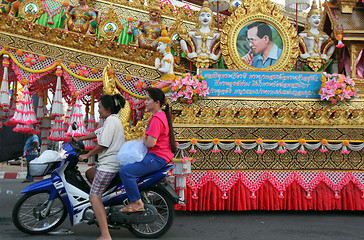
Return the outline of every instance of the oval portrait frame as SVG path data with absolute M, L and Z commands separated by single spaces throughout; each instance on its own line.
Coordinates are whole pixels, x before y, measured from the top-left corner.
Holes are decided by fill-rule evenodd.
M 296 62 L 299 54 L 299 42 L 297 37 L 297 33 L 294 27 L 273 3 L 268 0 L 259 1 L 247 0 L 240 5 L 228 19 L 223 28 L 221 38 L 221 48 L 224 61 L 229 69 L 260 70 L 271 70 L 290 71 Z M 242 56 L 239 53 L 237 45 L 238 37 L 243 28 L 255 22 L 262 22 L 267 23 L 270 27 L 275 29 L 282 41 L 282 52 L 277 62 L 270 66 L 269 67 L 261 68 L 254 67 L 242 60 Z

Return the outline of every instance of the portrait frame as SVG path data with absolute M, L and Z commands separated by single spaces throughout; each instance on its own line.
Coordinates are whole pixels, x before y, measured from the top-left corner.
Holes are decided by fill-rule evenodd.
M 268 0 L 255 1 L 253 0 L 246 0 L 235 10 L 224 25 L 221 36 L 221 48 L 224 61 L 229 69 L 260 70 L 277 70 L 290 71 L 296 62 L 299 54 L 299 42 L 295 28 L 274 4 Z M 263 68 L 254 67 L 242 60 L 242 52 L 237 41 L 241 41 L 242 31 L 246 31 L 247 26 L 255 22 L 262 22 L 267 24 L 276 31 L 276 36 L 278 35 L 282 42 L 282 52 L 278 60 L 273 65 Z

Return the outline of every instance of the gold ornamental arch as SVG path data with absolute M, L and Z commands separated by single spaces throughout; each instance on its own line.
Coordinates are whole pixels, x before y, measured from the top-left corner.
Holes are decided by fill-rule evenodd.
M 246 0 L 237 8 L 229 18 L 223 27 L 220 41 L 222 54 L 224 61 L 229 69 L 264 70 L 276 70 L 291 71 L 296 62 L 299 52 L 299 41 L 297 37 L 297 33 L 295 28 L 276 6 L 276 5 L 268 0 Z M 242 60 L 241 40 L 243 41 L 241 37 L 243 31 L 246 31 L 248 25 L 254 22 L 265 22 L 272 28 L 278 41 L 281 41 L 282 52 L 276 63 L 268 67 L 262 68 L 253 67 Z

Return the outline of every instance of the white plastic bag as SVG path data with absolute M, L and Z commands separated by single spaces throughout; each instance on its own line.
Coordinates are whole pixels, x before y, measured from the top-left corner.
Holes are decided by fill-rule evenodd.
M 117 155 L 117 157 L 121 166 L 124 166 L 131 163 L 138 162 L 142 161 L 145 156 L 147 153 L 147 148 L 144 144 L 142 139 L 138 139 L 136 140 L 132 140 L 127 142 L 123 144 L 119 151 Z
M 61 160 L 57 151 L 50 150 L 46 150 L 36 159 L 30 162 L 41 164 L 39 163 L 47 163 L 52 162 L 61 161 Z

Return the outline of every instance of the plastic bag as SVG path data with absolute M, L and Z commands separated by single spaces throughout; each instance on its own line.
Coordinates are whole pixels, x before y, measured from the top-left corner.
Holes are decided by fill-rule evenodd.
M 52 162 L 61 161 L 61 160 L 57 151 L 50 150 L 46 150 L 37 158 L 30 162 L 37 163 L 47 163 Z
M 117 155 L 117 157 L 121 166 L 125 166 L 125 165 L 133 163 L 142 161 L 145 156 L 147 153 L 147 148 L 144 144 L 142 139 L 138 139 L 136 140 L 132 140 L 127 142 L 123 144 L 119 151 Z

